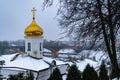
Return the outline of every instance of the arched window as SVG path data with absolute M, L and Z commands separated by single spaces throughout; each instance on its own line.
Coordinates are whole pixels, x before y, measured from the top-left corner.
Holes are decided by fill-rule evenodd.
M 40 51 L 42 51 L 42 44 L 40 42 Z
M 29 41 L 28 46 L 28 50 L 26 51 L 31 51 L 31 43 Z

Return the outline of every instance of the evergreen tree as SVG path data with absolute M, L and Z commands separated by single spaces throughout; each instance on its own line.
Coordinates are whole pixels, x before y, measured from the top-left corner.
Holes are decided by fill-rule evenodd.
M 24 73 L 20 73 L 12 75 L 9 75 L 9 76 L 8 80 L 34 80 L 34 76 L 32 72 L 29 72 L 27 76 L 24 76 Z
M 0 80 L 3 80 L 3 76 L 4 75 L 0 74 Z
M 92 67 L 88 64 L 84 70 L 83 73 L 83 80 L 99 80 L 98 77 L 97 73 L 94 69 L 93 67 Z
M 19 73 L 15 76 L 17 76 L 18 80 L 22 80 L 25 79 L 24 74 L 25 73 Z
M 68 72 L 66 80 L 83 80 L 81 78 L 81 74 L 76 65 L 72 65 L 70 68 L 70 70 Z
M 61 73 L 58 68 L 55 68 L 52 73 L 48 79 L 49 80 L 63 80 L 62 77 Z
M 26 77 L 26 80 L 34 80 L 34 76 L 32 72 L 30 71 Z
M 104 63 L 103 61 L 100 67 L 99 78 L 101 80 L 109 80 L 109 76 L 106 74 L 108 73 Z
M 13 75 L 9 75 L 9 76 L 8 80 L 25 80 L 24 73 L 20 73 Z
M 17 75 L 9 75 L 9 78 L 6 80 L 18 80 L 18 79 Z

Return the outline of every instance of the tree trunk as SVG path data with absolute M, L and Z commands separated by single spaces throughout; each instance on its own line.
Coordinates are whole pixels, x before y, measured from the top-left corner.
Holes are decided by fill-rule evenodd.
M 112 77 L 113 77 L 116 76 L 114 77 L 119 76 L 119 69 L 118 65 L 116 52 L 115 41 L 114 28 L 113 23 L 112 25 L 113 22 L 112 21 L 111 8 L 112 2 L 111 4 L 110 0 L 108 0 L 108 13 L 109 11 L 108 16 L 108 24 L 110 31 L 110 37 L 111 49 L 113 61 L 112 64 L 113 64 L 112 71 Z
M 104 39 L 108 53 L 112 66 L 112 75 L 111 76 L 112 78 L 120 76 L 119 75 L 119 69 L 117 59 L 116 52 L 115 41 L 115 37 L 113 29 L 114 31 L 112 23 L 111 19 L 112 21 L 111 17 L 110 6 L 109 5 L 111 4 L 108 5 L 109 9 L 108 7 L 109 15 L 109 20 L 108 24 L 110 32 L 109 35 L 110 33 L 110 39 L 107 35 L 106 28 L 104 27 L 106 27 L 104 22 L 103 13 L 102 15 L 100 0 L 97 0 L 99 12 L 100 17 L 102 26 L 103 33 Z M 108 0 L 108 4 L 109 3 L 109 0 Z

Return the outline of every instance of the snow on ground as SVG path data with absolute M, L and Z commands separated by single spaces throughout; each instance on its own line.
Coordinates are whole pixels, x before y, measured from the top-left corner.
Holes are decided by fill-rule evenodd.
M 98 61 L 105 60 L 107 58 L 107 54 L 103 51 L 90 51 L 91 55 L 90 54 L 89 58 L 95 57 L 95 60 Z
M 68 76 L 64 75 L 62 76 L 63 80 L 66 80 L 66 77 Z
M 84 50 L 78 54 L 80 55 L 78 56 L 84 56 L 84 58 L 88 58 L 93 59 L 97 61 L 99 61 L 106 60 L 104 61 L 108 60 L 108 56 L 106 52 L 102 51 L 98 51 L 90 50 Z
M 111 80 L 120 80 L 120 79 L 114 78 L 114 79 Z
M 88 59 L 83 59 L 85 60 L 80 60 L 76 62 L 65 62 L 68 63 L 71 67 L 71 65 L 76 64 L 79 70 L 82 71 L 84 70 L 87 64 L 88 64 L 93 67 L 95 68 L 98 67 L 98 62 Z
M 87 50 L 82 50 L 84 51 L 80 52 L 78 56 L 81 56 L 79 57 L 84 56 L 85 56 L 83 60 L 79 60 L 72 62 L 67 62 L 69 65 L 76 64 L 79 70 L 82 71 L 84 70 L 87 64 L 91 64 L 89 65 L 91 66 L 96 70 L 98 70 L 102 60 L 107 60 L 108 55 L 103 51 L 99 51 Z M 63 78 L 63 80 L 66 80 L 66 75 L 64 75 Z M 116 80 L 118 79 L 114 79 L 112 80 Z M 94 61 L 94 59 L 95 59 L 95 60 Z
M 63 63 L 63 61 L 68 64 L 70 65 L 75 64 L 77 65 L 79 70 L 82 71 L 83 71 L 87 64 L 90 64 L 90 66 L 93 66 L 96 70 L 100 68 L 99 67 L 101 63 L 101 61 L 106 59 L 107 58 L 107 54 L 103 51 L 99 51 L 87 50 L 83 50 L 82 52 L 77 55 L 78 54 L 74 54 L 70 53 L 73 55 L 60 54 L 60 56 L 58 57 L 60 57 L 57 62 L 57 65 L 61 64 L 65 64 Z M 68 60 L 69 61 L 66 61 L 65 60 L 65 58 L 68 58 L 69 56 L 74 58 L 75 56 L 77 59 L 77 61 L 74 61 L 72 62 Z M 56 59 L 52 58 L 43 57 L 45 58 L 42 58 L 50 63 L 54 60 L 56 61 Z M 87 56 L 83 58 L 85 59 L 81 60 L 79 59 L 80 55 L 81 57 L 82 55 Z M 66 49 L 65 48 L 65 52 L 68 52 L 69 50 L 70 49 Z M 61 59 L 62 56 L 64 60 L 63 60 L 62 62 L 60 61 Z M 60 52 L 64 52 L 64 51 L 60 51 Z
M 82 71 L 84 70 L 87 64 L 88 64 L 93 67 L 96 68 L 98 65 L 98 63 L 89 59 L 85 59 L 85 60 L 78 62 L 76 64 L 79 70 Z

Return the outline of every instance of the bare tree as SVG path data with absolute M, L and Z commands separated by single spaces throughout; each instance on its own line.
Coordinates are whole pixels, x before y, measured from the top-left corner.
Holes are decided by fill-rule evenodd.
M 92 40 L 93 44 L 91 44 L 92 46 L 96 44 L 96 42 L 100 44 L 104 41 L 112 66 L 112 77 L 115 77 L 120 75 L 119 71 L 120 71 L 118 66 L 116 50 L 116 45 L 117 37 L 120 32 L 120 0 L 59 0 L 60 4 L 59 12 L 58 12 L 61 17 L 59 20 L 59 22 L 63 29 L 64 29 L 68 36 L 71 35 L 72 35 L 76 38 L 73 39 L 76 39 L 81 40 L 79 39 L 88 40 Z M 45 0 L 46 4 L 51 2 L 52 3 L 54 1 L 52 0 Z M 48 4 L 47 6 L 51 6 L 53 4 Z

